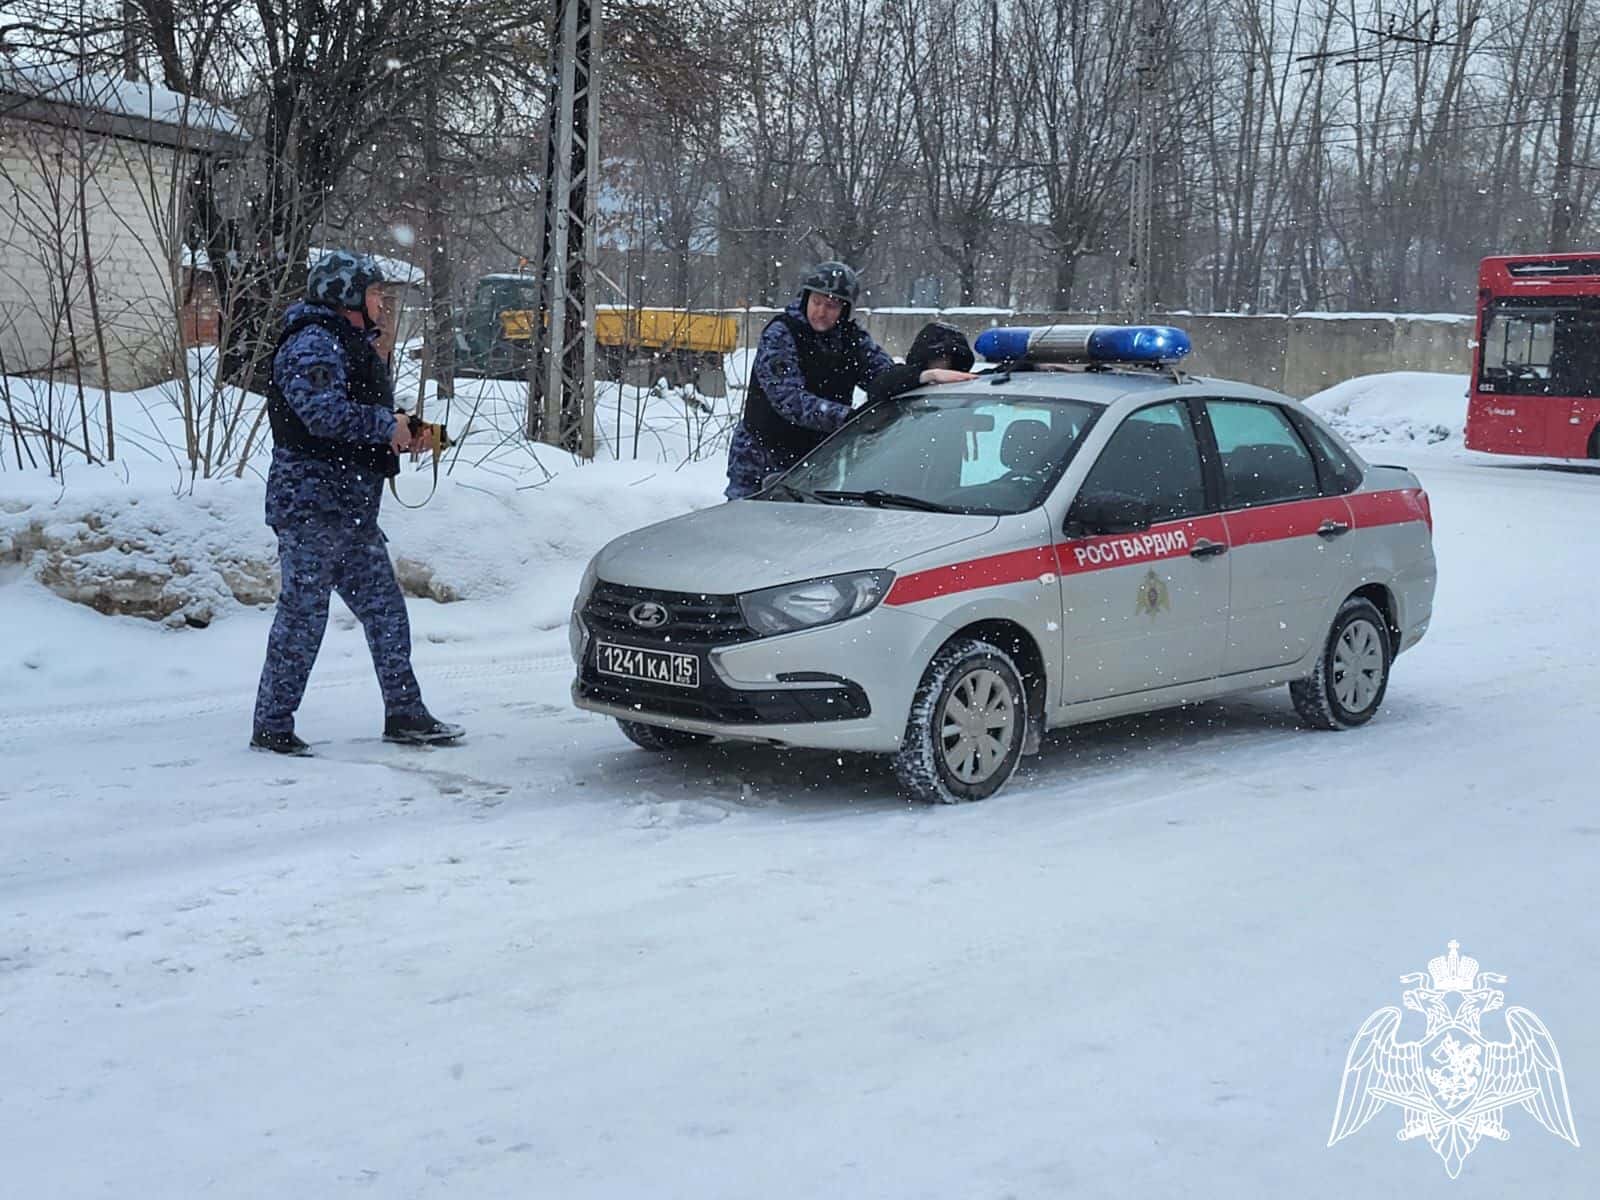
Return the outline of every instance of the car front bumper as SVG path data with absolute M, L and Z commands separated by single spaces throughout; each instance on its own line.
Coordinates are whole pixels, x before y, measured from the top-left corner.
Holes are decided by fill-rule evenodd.
M 901 609 L 880 606 L 856 618 L 811 629 L 719 645 L 657 639 L 643 633 L 591 630 L 578 613 L 573 616 L 572 648 L 578 671 L 571 688 L 576 707 L 616 718 L 704 734 L 783 745 L 870 752 L 892 752 L 900 748 L 916 684 L 937 642 L 937 623 Z M 602 675 L 597 666 L 596 643 L 601 640 L 632 647 L 695 655 L 699 660 L 699 687 L 685 688 Z

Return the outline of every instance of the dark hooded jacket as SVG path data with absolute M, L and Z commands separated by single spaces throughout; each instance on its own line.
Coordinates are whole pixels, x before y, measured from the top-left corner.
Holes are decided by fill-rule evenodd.
M 920 386 L 920 374 L 940 358 L 945 359 L 949 370 L 970 371 L 976 359 L 966 336 L 958 327 L 942 322 L 929 322 L 919 331 L 906 355 L 904 364 L 893 367 L 879 375 L 867 387 L 868 403 L 859 410 Z

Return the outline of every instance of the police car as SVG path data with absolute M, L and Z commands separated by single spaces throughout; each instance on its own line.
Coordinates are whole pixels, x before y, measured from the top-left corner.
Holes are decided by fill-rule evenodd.
M 1417 478 L 1401 467 L 1369 465 L 1302 404 L 1264 388 L 1187 376 L 1175 367 L 1191 347 L 1183 331 L 1161 326 L 1054 326 L 986 330 L 974 348 L 992 367 L 970 382 L 929 386 L 867 409 L 755 497 L 695 512 L 616 538 L 589 564 L 571 620 L 575 704 L 616 718 L 627 737 L 649 750 L 685 749 L 720 737 L 889 755 L 908 795 L 936 803 L 977 800 L 997 792 L 1047 729 L 1287 684 L 1302 720 L 1322 730 L 1359 727 L 1380 709 L 1394 659 L 1427 633 L 1436 581 L 1430 503 Z

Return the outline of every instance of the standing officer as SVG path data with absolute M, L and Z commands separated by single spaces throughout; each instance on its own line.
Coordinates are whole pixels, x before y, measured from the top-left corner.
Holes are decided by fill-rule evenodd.
M 317 262 L 308 276 L 307 299 L 288 308 L 273 362 L 268 411 L 275 446 L 266 490 L 266 520 L 278 536 L 282 583 L 255 706 L 252 747 L 283 754 L 308 755 L 308 744 L 294 734 L 294 719 L 325 631 L 331 592 L 336 591 L 364 627 L 385 705 L 384 740 L 414 744 L 452 742 L 465 732 L 461 727 L 440 722 L 426 710 L 410 663 L 411 643 L 407 611 L 377 521 L 384 481 L 398 474 L 400 453 L 430 449 L 432 429 L 412 431 L 406 414 L 396 412 L 392 382 L 374 347 L 379 330 L 368 308 L 368 290 L 384 280 L 372 257 L 335 250 Z
M 768 474 L 788 469 L 840 427 L 850 415 L 853 394 L 895 363 L 850 316 L 860 287 L 855 272 L 841 262 L 821 262 L 802 280 L 799 297 L 764 327 L 755 356 L 742 419 L 734 431 L 729 453 L 727 497 L 736 500 L 760 491 Z

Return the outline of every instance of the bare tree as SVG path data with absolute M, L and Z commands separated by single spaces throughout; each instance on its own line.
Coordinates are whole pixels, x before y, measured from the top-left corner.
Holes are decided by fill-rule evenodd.
M 1071 308 L 1079 263 L 1085 254 L 1101 248 L 1113 216 L 1126 212 L 1124 185 L 1134 133 L 1128 110 L 1133 88 L 1133 6 L 1118 0 L 1017 0 L 1016 21 L 1031 32 L 1006 59 L 1014 65 L 1010 82 L 1028 119 L 1018 121 L 1025 134 L 1042 217 L 1039 238 L 1054 264 L 1053 308 Z
M 1014 95 L 1028 93 L 1030 81 L 1025 74 L 1020 82 L 998 70 L 973 70 L 971 65 L 994 47 L 1018 42 L 1013 11 L 998 0 L 906 0 L 897 10 L 897 29 L 905 44 L 904 66 L 913 119 L 913 161 L 932 245 L 957 272 L 963 306 L 977 301 L 979 270 L 1005 214 L 1023 184 L 1022 152 L 1026 117 L 1011 103 Z
M 800 24 L 810 54 L 796 99 L 810 116 L 815 143 L 819 210 L 815 221 L 820 248 L 858 268 L 867 265 L 878 234 L 901 215 L 911 176 L 905 160 L 912 142 L 911 96 L 905 84 L 902 45 L 888 33 L 891 19 L 884 0 L 815 0 L 800 7 Z
M 773 5 L 755 0 L 738 0 L 739 6 L 728 18 L 721 41 L 727 66 L 727 81 L 718 99 L 716 127 L 721 132 L 715 162 L 719 195 L 719 240 L 726 272 L 731 264 L 742 280 L 735 293 L 743 303 L 774 304 L 784 291 L 781 264 L 791 258 L 810 230 L 803 217 L 816 172 L 808 157 L 813 142 L 806 108 L 797 101 L 810 51 L 792 4 Z

